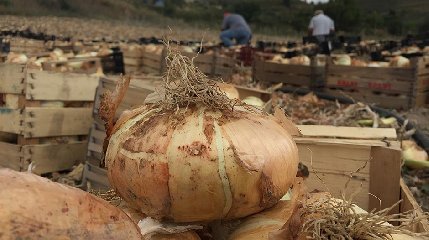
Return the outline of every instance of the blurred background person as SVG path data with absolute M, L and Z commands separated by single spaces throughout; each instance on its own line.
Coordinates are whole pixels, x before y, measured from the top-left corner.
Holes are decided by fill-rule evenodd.
M 332 48 L 330 41 L 330 36 L 334 35 L 335 31 L 334 21 L 331 18 L 324 14 L 323 10 L 316 10 L 310 22 L 308 29 L 309 36 L 312 36 L 316 38 L 319 44 L 319 52 L 323 54 L 327 54 L 329 55 Z
M 222 31 L 220 34 L 220 38 L 224 46 L 229 47 L 234 45 L 233 39 L 236 43 L 238 45 L 245 45 L 249 43 L 252 35 L 251 30 L 245 19 L 241 15 L 237 14 L 233 14 L 225 11 L 222 26 Z

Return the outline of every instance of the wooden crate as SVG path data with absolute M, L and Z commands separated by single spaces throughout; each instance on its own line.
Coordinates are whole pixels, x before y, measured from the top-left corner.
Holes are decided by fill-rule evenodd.
M 89 58 L 73 58 L 69 59 L 66 61 L 57 61 L 43 62 L 42 64 L 42 68 L 44 71 L 61 72 L 69 72 L 78 73 L 91 74 L 96 73 L 98 69 L 102 67 L 101 64 L 100 58 L 96 57 L 91 57 Z
M 88 161 L 87 161 L 84 168 L 82 182 L 81 186 L 78 186 L 81 188 L 88 191 L 90 190 L 99 191 L 106 191 L 111 189 L 110 186 L 107 176 L 107 170 L 96 165 Z
M 11 38 L 10 41 L 10 52 L 22 53 L 26 53 L 28 54 L 33 53 L 44 52 L 47 50 L 45 46 L 45 42 L 40 40 L 27 39 L 23 38 Z
M 157 51 L 151 52 L 143 51 L 142 62 L 142 72 L 144 73 L 153 74 L 157 74 L 162 75 L 164 72 L 166 68 L 165 57 L 166 59 L 166 53 L 167 53 L 165 48 L 163 48 L 162 51 Z
M 208 76 L 215 77 L 220 77 L 226 79 L 230 77 L 231 75 L 235 73 L 236 65 L 237 63 L 235 59 L 231 57 L 222 56 L 216 52 L 210 55 L 206 54 L 186 53 L 183 52 L 182 54 L 190 58 L 194 58 L 193 62 L 194 62 L 195 66 L 197 67 L 204 73 Z
M 56 73 L 27 69 L 23 65 L 3 64 L 0 67 L 0 74 L 3 78 L 0 82 L 0 94 L 1 98 L 0 113 L 0 167 L 7 167 L 20 171 L 25 171 L 30 167 L 34 173 L 41 174 L 69 169 L 78 162 L 82 162 L 85 158 L 87 143 L 87 137 L 90 127 L 93 122 L 91 112 L 96 87 L 99 79 L 82 74 L 62 73 Z
M 121 48 L 123 55 L 123 61 L 126 75 L 127 74 L 140 73 L 144 70 L 142 68 L 143 66 L 143 50 L 142 48 L 138 48 L 132 49 L 133 50 L 123 48 L 122 50 Z
M 282 83 L 287 86 L 288 85 L 296 87 L 309 88 L 318 88 L 324 86 L 325 72 L 325 68 L 322 66 L 317 66 L 316 60 L 312 59 L 310 66 L 301 65 L 285 64 L 277 63 L 266 61 L 262 59 L 255 59 L 253 67 L 253 76 L 256 81 L 269 84 L 274 83 Z
M 380 209 L 380 204 L 379 199 L 381 199 L 381 208 L 386 208 L 394 204 L 400 200 L 400 186 L 401 152 L 398 141 L 396 141 L 396 133 L 395 129 L 382 129 L 321 126 L 304 125 L 298 127 L 304 136 L 295 138 L 299 149 L 300 161 L 306 165 L 310 171 L 310 176 L 306 182 L 310 191 L 314 189 L 324 190 L 328 190 L 336 197 L 341 197 L 341 191 L 346 191 L 347 194 L 357 193 L 355 200 L 359 206 L 366 210 L 376 209 Z M 363 166 L 365 166 L 361 171 L 350 178 L 350 174 Z M 348 180 L 350 181 L 347 187 L 345 185 Z M 398 207 L 395 211 L 399 211 Z
M 382 107 L 407 109 L 413 107 L 425 106 L 429 104 L 429 57 L 419 57 L 411 60 L 412 66 L 408 68 L 386 67 L 369 67 L 341 66 L 335 65 L 330 61 L 327 62 L 326 73 L 326 92 L 336 96 L 342 96 L 346 95 L 356 100 L 371 103 L 375 103 Z
M 91 130 L 88 145 L 87 159 L 97 162 L 99 165 L 103 163 L 103 158 L 102 153 L 104 140 L 106 136 L 104 125 L 103 121 L 99 117 L 98 113 L 102 94 L 108 90 L 111 91 L 115 90 L 116 78 L 102 78 L 97 88 L 93 112 L 94 121 L 91 127 Z M 143 77 L 133 77 L 127 92 L 116 113 L 116 118 L 119 118 L 123 111 L 130 109 L 143 104 L 144 101 L 149 94 L 155 91 L 155 87 L 160 84 L 160 77 L 154 77 L 147 76 Z

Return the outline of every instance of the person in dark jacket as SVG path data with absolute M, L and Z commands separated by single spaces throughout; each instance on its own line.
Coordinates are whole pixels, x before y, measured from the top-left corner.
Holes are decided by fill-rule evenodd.
M 220 35 L 220 38 L 224 46 L 228 47 L 234 45 L 233 40 L 235 40 L 237 45 L 244 45 L 249 43 L 252 35 L 250 27 L 242 16 L 238 14 L 232 14 L 225 11 L 222 26 L 222 31 Z

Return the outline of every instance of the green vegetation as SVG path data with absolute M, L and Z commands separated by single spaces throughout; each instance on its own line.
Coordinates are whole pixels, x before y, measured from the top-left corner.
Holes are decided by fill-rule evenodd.
M 307 4 L 299 0 L 197 0 L 192 3 L 187 3 L 183 0 L 167 0 L 164 8 L 151 7 L 152 0 L 36 0 L 32 1 L 24 0 L 0 0 L 0 14 L 27 15 L 46 15 L 67 16 L 108 19 L 142 23 L 165 25 L 172 23 L 182 22 L 192 26 L 219 28 L 221 23 L 224 10 L 240 13 L 249 21 L 255 33 L 279 35 L 291 34 L 296 35 L 306 34 L 307 25 L 315 9 L 322 9 L 335 21 L 338 31 L 350 34 L 379 35 L 403 35 L 409 33 L 425 32 L 429 31 L 429 0 L 332 0 L 326 4 L 315 5 Z

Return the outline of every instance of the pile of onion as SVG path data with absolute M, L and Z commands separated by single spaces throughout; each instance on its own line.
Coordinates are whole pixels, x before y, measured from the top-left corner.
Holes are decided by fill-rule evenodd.
M 298 165 L 298 150 L 288 127 L 284 125 L 284 120 L 261 113 L 236 99 L 230 99 L 221 91 L 216 83 L 204 75 L 193 65 L 191 60 L 168 47 L 167 73 L 164 79 L 165 99 L 156 105 L 143 106 L 128 112 L 113 126 L 111 116 L 127 85 L 127 81 L 117 87 L 117 93 L 104 96 L 101 116 L 105 120 L 109 140 L 105 158 L 110 182 L 114 189 L 132 208 L 137 209 L 152 218 L 183 222 L 208 221 L 219 219 L 232 219 L 244 217 L 275 205 L 287 191 L 294 181 Z

